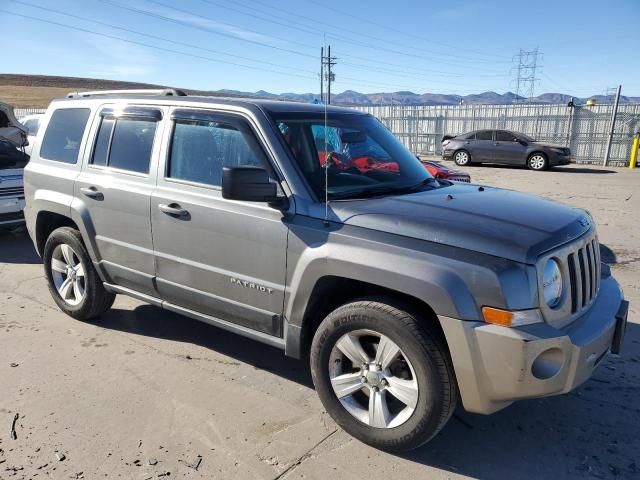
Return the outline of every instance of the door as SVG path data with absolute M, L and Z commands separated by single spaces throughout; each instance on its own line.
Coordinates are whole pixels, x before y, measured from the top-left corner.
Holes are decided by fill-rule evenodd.
M 496 162 L 517 165 L 522 165 L 526 163 L 526 146 L 522 145 L 517 136 L 510 131 L 496 130 L 495 145 Z
M 475 140 L 471 140 L 471 157 L 474 162 L 492 162 L 496 160 L 493 154 L 494 146 L 494 138 L 492 130 L 481 130 L 476 132 Z
M 270 169 L 266 154 L 249 123 L 242 116 L 203 110 L 175 109 L 173 113 L 163 165 L 159 167 L 157 187 L 152 196 L 151 215 L 156 262 L 157 288 L 163 299 L 172 304 L 275 336 L 281 336 L 281 317 L 285 288 L 287 228 L 282 212 L 263 203 L 224 200 L 221 194 L 222 166 L 259 165 Z
M 107 276 L 107 282 L 129 288 L 145 294 L 156 295 L 153 280 L 155 272 L 149 209 L 151 193 L 155 186 L 155 176 L 152 158 L 157 158 L 160 134 L 159 129 L 163 112 L 160 108 L 138 107 L 129 107 L 118 111 L 111 108 L 102 108 L 93 131 L 93 148 L 74 186 L 74 197 L 83 205 L 78 209 L 84 212 L 83 224 L 87 229 L 87 236 L 93 244 L 97 259 Z

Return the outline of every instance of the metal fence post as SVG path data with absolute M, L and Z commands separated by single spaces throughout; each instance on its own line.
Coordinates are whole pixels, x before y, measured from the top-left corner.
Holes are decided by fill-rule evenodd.
M 609 159 L 611 147 L 612 142 L 615 129 L 616 116 L 617 114 L 619 103 L 621 91 L 621 85 L 619 85 L 617 89 L 616 96 L 611 119 L 609 135 L 607 141 L 603 166 L 607 166 Z

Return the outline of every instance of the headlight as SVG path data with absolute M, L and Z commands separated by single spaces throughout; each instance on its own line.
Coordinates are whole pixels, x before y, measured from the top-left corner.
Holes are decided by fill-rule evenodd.
M 558 263 L 553 259 L 549 259 L 544 268 L 542 283 L 543 287 L 543 295 L 546 305 L 552 308 L 558 305 L 562 295 L 563 285 L 561 272 Z

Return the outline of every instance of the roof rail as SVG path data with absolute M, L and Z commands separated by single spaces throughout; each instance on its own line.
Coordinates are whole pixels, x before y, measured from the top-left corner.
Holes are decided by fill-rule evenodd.
M 66 95 L 66 98 L 80 98 L 96 96 L 111 95 L 142 95 L 165 96 L 184 96 L 188 95 L 184 91 L 172 88 L 166 88 L 164 89 L 131 89 L 109 90 L 103 90 L 79 92 L 71 92 Z

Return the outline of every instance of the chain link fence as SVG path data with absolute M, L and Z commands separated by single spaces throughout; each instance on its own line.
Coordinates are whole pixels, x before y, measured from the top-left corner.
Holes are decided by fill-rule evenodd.
M 413 153 L 438 155 L 442 153 L 441 141 L 444 134 L 455 135 L 479 129 L 504 129 L 526 134 L 540 141 L 559 144 L 570 148 L 574 159 L 577 163 L 603 164 L 610 130 L 613 105 L 580 106 L 515 104 L 511 105 L 410 106 L 362 106 L 353 108 L 370 113 L 380 119 Z M 628 165 L 634 133 L 640 131 L 640 104 L 619 105 L 608 165 L 617 166 Z
M 42 114 L 46 112 L 46 108 L 15 108 L 14 113 L 17 119 L 19 120 L 24 117 L 29 115 L 36 114 Z

